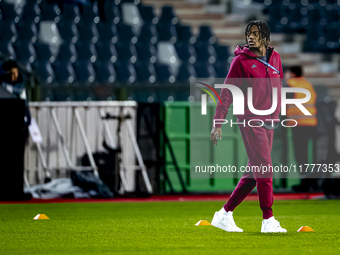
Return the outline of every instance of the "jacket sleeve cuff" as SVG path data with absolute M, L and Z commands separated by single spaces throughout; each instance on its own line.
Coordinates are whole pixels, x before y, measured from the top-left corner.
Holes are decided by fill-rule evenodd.
M 215 118 L 217 119 L 214 118 L 212 125 L 214 127 L 222 128 L 221 127 L 221 126 L 223 123 L 223 119 L 221 119 Z M 216 119 L 216 123 L 215 121 Z

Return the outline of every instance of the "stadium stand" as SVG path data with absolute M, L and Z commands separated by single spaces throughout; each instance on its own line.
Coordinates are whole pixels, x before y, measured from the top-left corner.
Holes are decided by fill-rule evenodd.
M 0 43 L 0 52 L 4 55 L 9 57 L 10 58 L 16 59 L 16 54 L 12 44 L 11 41 L 1 40 Z
M 94 63 L 94 67 L 96 74 L 98 84 L 103 85 L 101 86 L 105 85 L 110 86 L 116 79 L 117 74 L 111 61 L 110 60 L 106 61 L 99 61 L 99 60 Z
M 77 50 L 78 59 L 87 61 L 91 61 L 93 64 L 97 59 L 97 53 L 96 49 L 95 44 L 93 44 L 91 40 L 83 40 L 85 41 L 80 41 L 75 45 Z
M 38 30 L 35 22 L 33 21 L 27 21 L 21 20 L 21 21 L 16 24 L 18 25 L 16 25 L 19 37 L 19 40 L 30 40 L 34 43 L 36 42 L 38 35 Z
M 44 43 L 39 42 L 39 43 L 34 44 L 34 47 L 36 51 L 37 55 L 37 61 L 48 61 L 51 63 L 53 63 L 54 62 L 56 58 L 55 53 L 56 53 L 56 49 L 55 45 L 52 45 Z
M 59 50 L 58 57 L 56 58 L 60 61 L 63 61 L 68 60 L 72 63 L 75 62 L 78 56 L 76 48 L 74 44 L 70 42 L 64 42 L 64 43 L 60 45 Z
M 84 21 L 93 21 L 96 23 L 98 23 L 100 20 L 99 11 L 97 2 L 94 2 L 92 6 L 86 5 L 81 5 L 81 20 Z
M 62 15 L 62 20 L 73 21 L 74 23 L 78 23 L 80 20 L 80 11 L 78 5 L 72 4 L 70 3 L 66 3 L 62 5 L 62 10 L 63 8 Z
M 65 41 L 72 41 L 72 43 L 76 43 L 78 40 L 80 36 L 79 33 L 76 23 L 72 20 L 64 20 L 64 19 L 59 22 L 58 22 L 57 26 L 61 36 Z
M 106 61 L 110 60 L 113 64 L 114 63 L 117 61 L 118 55 L 115 45 L 110 41 L 112 40 L 101 40 L 96 44 L 96 48 L 98 55 L 98 59 L 101 61 Z
M 55 77 L 53 69 L 50 62 L 47 60 L 43 61 L 37 61 L 33 64 L 33 68 L 38 75 L 39 79 L 40 86 L 44 87 L 42 88 L 52 87 L 54 82 L 55 82 Z M 48 89 L 47 91 L 50 93 L 50 92 Z
M 42 16 L 42 20 L 47 21 L 53 21 L 57 23 L 60 19 L 61 10 L 60 9 L 57 3 L 50 3 L 46 1 L 42 1 L 39 5 L 41 12 Z
M 116 43 L 118 40 L 118 31 L 117 27 L 115 23 L 111 21 L 108 21 L 104 22 L 99 22 L 97 28 L 98 26 L 100 41 L 111 41 L 112 43 Z
M 19 62 L 28 63 L 33 63 L 37 56 L 36 57 L 36 52 L 32 43 L 30 40 L 24 40 L 22 41 L 18 41 L 13 45 L 16 53 L 17 59 Z
M 25 65 L 31 65 L 40 77 L 41 86 L 51 87 L 47 94 L 42 93 L 41 100 L 45 100 L 59 86 L 63 87 L 68 83 L 83 84 L 85 80 L 95 79 L 85 86 L 90 91 L 97 86 L 112 87 L 112 93 L 107 94 L 109 98 L 126 99 L 126 97 L 112 96 L 116 88 L 125 88 L 134 83 L 153 88 L 153 92 L 158 93 L 154 88 L 164 88 L 166 83 L 188 88 L 194 77 L 226 77 L 235 46 L 244 43 L 244 33 L 243 29 L 248 17 L 241 13 L 243 1 L 233 1 L 233 10 L 220 5 L 215 8 L 202 0 L 193 1 L 178 0 L 110 1 L 91 1 L 92 5 L 85 5 L 55 1 L 33 0 L 17 4 L 4 0 L 0 3 L 1 16 L 0 23 L 0 50 L 3 55 L 14 58 Z M 316 76 L 322 72 L 322 77 L 334 78 L 334 84 L 338 84 L 338 67 L 327 70 L 330 61 L 339 62 L 340 43 L 339 39 L 340 29 L 340 9 L 337 1 L 285 1 L 252 1 L 254 15 L 259 19 L 267 20 L 272 32 L 272 45 L 280 52 L 284 65 L 302 62 L 307 77 Z M 70 96 L 56 96 L 52 98 L 85 98 L 70 89 Z M 81 66 L 80 70 L 85 70 L 85 74 L 74 72 Z M 182 92 L 181 98 L 187 98 L 190 94 Z M 89 91 L 90 98 L 95 100 L 100 99 L 93 96 Z M 66 73 L 62 74 L 64 68 Z
M 157 24 L 159 20 L 157 16 L 156 16 L 154 12 L 154 8 L 153 6 L 143 5 L 139 5 L 139 9 L 140 13 L 142 19 L 145 24 Z
M 0 28 L 2 32 L 0 36 L 0 40 L 7 40 L 12 42 L 13 43 L 17 40 L 18 36 L 18 33 L 15 24 L 12 20 L 2 20 L 0 24 Z
M 23 11 L 21 19 L 22 21 L 33 22 L 38 23 L 41 19 L 41 11 L 37 2 L 33 1 L 27 1 L 24 7 L 23 6 Z

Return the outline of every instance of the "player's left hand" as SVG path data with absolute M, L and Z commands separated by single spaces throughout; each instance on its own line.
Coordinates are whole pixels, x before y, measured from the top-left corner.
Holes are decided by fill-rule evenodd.
M 211 131 L 211 135 L 210 139 L 215 146 L 217 146 L 218 138 L 221 140 L 222 136 L 222 132 L 220 127 L 213 127 Z

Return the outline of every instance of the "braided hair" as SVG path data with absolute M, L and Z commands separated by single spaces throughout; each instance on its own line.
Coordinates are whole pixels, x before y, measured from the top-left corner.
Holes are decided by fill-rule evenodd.
M 260 38 L 265 46 L 267 48 L 270 42 L 270 32 L 268 24 L 264 21 L 260 20 L 253 20 L 248 23 L 245 29 L 245 36 L 246 44 L 248 44 L 247 39 L 247 35 L 249 32 L 252 26 L 256 25 L 258 27 L 260 35 Z

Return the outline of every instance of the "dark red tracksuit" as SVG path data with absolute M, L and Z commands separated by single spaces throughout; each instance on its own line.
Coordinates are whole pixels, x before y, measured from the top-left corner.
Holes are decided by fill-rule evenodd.
M 240 125 L 239 126 L 249 160 L 248 166 L 272 166 L 271 155 L 273 140 L 273 130 L 269 130 L 264 127 L 248 127 L 247 120 L 254 119 L 270 122 L 268 119 L 279 119 L 280 108 L 281 104 L 281 91 L 283 75 L 280 55 L 269 46 L 269 59 L 268 63 L 275 67 L 280 72 L 280 76 L 271 68 L 256 60 L 257 56 L 249 50 L 248 46 L 238 47 L 235 50 L 235 57 L 232 62 L 229 72 L 224 84 L 230 84 L 238 86 L 243 92 L 245 98 L 244 102 L 244 115 L 237 115 L 238 122 L 246 121 L 246 126 Z M 246 197 L 253 189 L 256 185 L 259 197 L 260 205 L 263 212 L 263 218 L 267 219 L 273 216 L 272 208 L 273 202 L 272 172 L 265 172 L 245 172 L 228 201 L 224 206 L 225 211 L 233 211 Z M 253 105 L 256 110 L 267 110 L 271 108 L 272 102 L 272 91 L 274 87 L 278 88 L 278 97 L 277 108 L 272 114 L 265 116 L 257 116 L 250 112 L 247 102 L 247 87 L 253 87 Z M 218 101 L 215 113 L 214 119 L 225 119 L 227 115 L 229 107 L 233 100 L 229 89 L 222 89 L 220 95 L 222 106 Z M 215 127 L 221 127 L 221 124 L 216 124 Z

